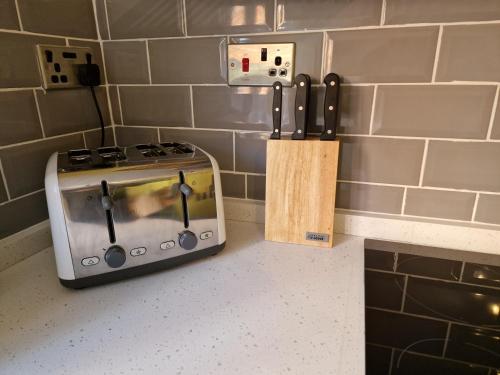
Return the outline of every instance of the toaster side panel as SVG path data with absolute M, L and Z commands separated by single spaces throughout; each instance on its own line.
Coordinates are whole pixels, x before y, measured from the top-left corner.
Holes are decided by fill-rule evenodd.
M 50 223 L 57 270 L 59 279 L 74 280 L 75 276 L 67 233 L 67 229 L 62 205 L 57 172 L 57 164 L 58 154 L 54 153 L 49 159 L 46 169 L 45 180 L 45 187 Z
M 221 183 L 220 174 L 220 170 L 218 164 L 216 160 L 213 156 L 208 153 L 204 151 L 211 161 L 213 172 L 215 188 L 215 194 L 217 209 L 218 236 L 218 245 L 225 243 L 226 239 L 225 222 L 223 200 Z

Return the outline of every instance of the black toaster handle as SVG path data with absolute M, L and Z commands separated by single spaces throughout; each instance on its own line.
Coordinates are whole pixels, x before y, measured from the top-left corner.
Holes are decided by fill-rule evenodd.
M 281 129 L 282 97 L 282 83 L 278 81 L 273 83 L 273 104 L 272 109 L 273 129 L 272 133 L 270 137 L 272 139 L 280 139 L 281 133 Z

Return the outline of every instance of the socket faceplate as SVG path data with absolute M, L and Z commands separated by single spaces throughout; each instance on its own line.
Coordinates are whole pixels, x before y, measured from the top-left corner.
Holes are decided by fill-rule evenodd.
M 72 47 L 45 45 L 37 45 L 37 53 L 42 80 L 42 84 L 45 89 L 56 89 L 81 87 L 77 77 L 77 69 L 76 65 L 87 63 L 87 54 L 92 55 L 92 63 L 96 63 L 93 54 L 93 50 L 89 47 Z
M 294 76 L 295 64 L 295 43 L 269 43 L 265 44 L 228 44 L 228 84 L 231 86 L 272 86 L 274 82 L 279 81 L 284 86 L 292 86 Z

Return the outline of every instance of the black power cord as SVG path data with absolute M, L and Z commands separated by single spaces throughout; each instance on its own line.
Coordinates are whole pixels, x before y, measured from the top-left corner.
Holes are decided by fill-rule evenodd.
M 96 64 L 92 64 L 92 55 L 88 52 L 86 55 L 87 64 L 78 64 L 78 79 L 80 84 L 90 88 L 92 96 L 97 112 L 100 121 L 101 133 L 101 147 L 103 147 L 105 143 L 105 135 L 104 122 L 102 114 L 97 98 L 95 91 L 95 87 L 100 86 L 100 75 L 99 66 Z

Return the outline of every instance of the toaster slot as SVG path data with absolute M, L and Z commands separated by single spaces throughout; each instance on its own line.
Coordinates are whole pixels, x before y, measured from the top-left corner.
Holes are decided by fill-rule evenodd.
M 127 159 L 126 158 L 126 157 L 122 150 L 118 147 L 103 147 L 96 150 L 101 158 L 102 158 L 104 162 L 118 161 Z
M 183 154 L 192 153 L 193 151 L 192 149 L 187 146 L 186 145 L 174 142 L 165 142 L 160 144 L 162 146 L 167 149 L 168 154 L 169 153 L 176 154 Z
M 110 243 L 115 243 L 116 239 L 113 219 L 112 210 L 113 203 L 111 198 L 109 194 L 108 184 L 104 179 L 101 183 L 102 195 L 101 202 L 106 214 L 106 218 L 109 237 Z
M 184 227 L 187 228 L 189 227 L 189 220 L 187 202 L 187 197 L 192 193 L 192 189 L 185 183 L 185 179 L 184 174 L 181 170 L 179 173 L 179 177 L 180 181 L 179 189 L 181 193 L 182 204 L 182 208 L 184 223 Z
M 151 157 L 165 156 L 166 155 L 164 151 L 157 146 L 152 144 L 141 144 L 136 146 L 136 148 L 143 156 L 148 158 Z
M 69 160 L 71 164 L 75 165 L 76 164 L 80 164 L 87 163 L 91 161 L 91 151 L 88 149 L 78 149 L 74 150 L 70 150 L 68 153 Z

